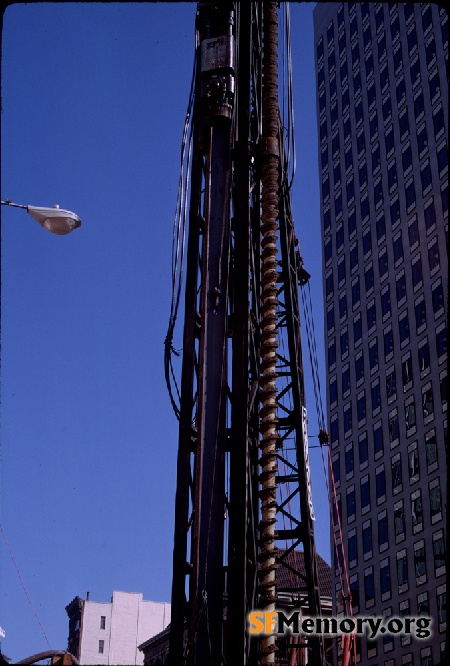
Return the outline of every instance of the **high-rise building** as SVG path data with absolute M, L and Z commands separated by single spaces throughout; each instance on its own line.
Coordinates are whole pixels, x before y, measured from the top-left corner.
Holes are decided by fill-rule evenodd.
M 143 664 L 143 654 L 137 647 L 145 640 L 165 629 L 170 622 L 171 604 L 143 600 L 141 593 L 134 593 L 114 591 L 110 603 L 89 601 L 89 595 L 86 600 L 76 596 L 66 608 L 69 619 L 68 651 L 75 656 L 80 664 L 122 664 L 130 666 L 132 664 Z
M 336 555 L 332 568 L 335 612 L 343 612 L 346 593 L 338 571 L 346 565 L 355 615 L 388 617 L 425 616 L 432 618 L 432 636 L 425 639 L 386 633 L 377 642 L 356 641 L 361 664 L 383 666 L 429 666 L 440 663 L 445 647 L 446 612 L 445 537 L 447 399 L 446 394 L 447 362 L 448 112 L 448 17 L 443 7 L 429 3 L 348 3 L 317 3 L 314 12 L 318 114 L 327 369 L 327 397 L 332 465 L 343 534 L 336 525 L 332 542 Z

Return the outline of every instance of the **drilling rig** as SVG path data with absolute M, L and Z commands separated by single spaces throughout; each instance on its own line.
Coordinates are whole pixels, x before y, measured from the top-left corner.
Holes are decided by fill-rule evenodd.
M 311 277 L 304 268 L 294 230 L 290 199 L 293 126 L 287 127 L 280 111 L 278 83 L 278 2 L 201 2 L 197 4 L 195 63 L 183 141 L 182 170 L 176 219 L 174 262 L 174 297 L 165 348 L 166 377 L 179 428 L 169 663 L 174 666 L 278 664 L 276 635 L 249 636 L 247 615 L 253 610 L 274 611 L 279 598 L 278 571 L 287 567 L 300 606 L 307 606 L 310 616 L 320 616 L 320 609 L 308 451 L 298 288 Z M 184 324 L 180 382 L 174 388 L 173 337 L 182 284 L 184 291 Z M 303 645 L 309 665 L 322 666 L 326 663 L 321 637 L 313 636 Z M 304 573 L 291 564 L 298 545 L 303 549 Z M 282 497 L 279 488 L 288 482 L 290 490 Z M 183 278 L 177 263 L 185 261 Z

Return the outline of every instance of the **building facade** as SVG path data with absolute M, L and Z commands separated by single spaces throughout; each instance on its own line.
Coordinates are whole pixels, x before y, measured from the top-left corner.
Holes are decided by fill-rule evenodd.
M 349 3 L 318 3 L 314 11 L 322 223 L 328 413 L 332 467 L 336 490 L 335 519 L 339 511 L 342 528 L 332 527 L 332 549 L 336 552 L 333 570 L 333 602 L 337 614 L 345 609 L 340 574 L 347 567 L 354 615 L 427 617 L 432 618 L 432 636 L 424 639 L 387 633 L 378 641 L 357 640 L 359 663 L 381 666 L 429 666 L 440 663 L 445 649 L 446 611 L 446 539 L 447 329 L 448 255 L 448 15 L 439 5 L 427 3 Z
M 166 628 L 170 621 L 170 604 L 142 600 L 142 593 L 134 593 L 114 591 L 110 603 L 89 601 L 89 593 L 86 600 L 76 596 L 66 608 L 69 619 L 68 651 L 76 657 L 80 664 L 122 664 L 126 665 L 143 664 L 143 653 L 137 648 L 142 642 Z

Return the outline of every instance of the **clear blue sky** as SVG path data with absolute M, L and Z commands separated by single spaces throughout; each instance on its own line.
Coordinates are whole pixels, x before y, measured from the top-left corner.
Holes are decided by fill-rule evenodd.
M 180 144 L 193 64 L 195 3 L 79 3 L 15 3 L 5 10 L 3 26 L 2 79 L 2 197 L 23 204 L 50 206 L 56 203 L 79 214 L 84 225 L 66 238 L 53 236 L 39 227 L 22 209 L 2 209 L 1 522 L 30 597 L 53 648 L 67 647 L 68 621 L 64 608 L 77 595 L 108 602 L 113 589 L 142 592 L 145 599 L 170 602 L 177 428 L 163 379 L 163 348 L 170 307 L 171 241 L 179 173 Z M 292 202 L 296 228 L 312 283 L 320 357 L 323 363 L 321 258 L 312 3 L 291 4 L 297 168 Z M 1 649 L 15 661 L 47 648 L 47 644 L 24 593 L 4 542 L 0 537 L 0 624 L 6 632 Z M 310 450 L 318 552 L 329 561 L 329 512 L 320 450 Z M 310 404 L 310 433 L 316 433 L 313 391 L 308 380 L 307 391 Z

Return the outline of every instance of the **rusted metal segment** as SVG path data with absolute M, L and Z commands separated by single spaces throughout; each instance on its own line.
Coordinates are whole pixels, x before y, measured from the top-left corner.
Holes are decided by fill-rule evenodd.
M 261 450 L 260 496 L 261 500 L 259 589 L 261 610 L 274 611 L 276 602 L 276 532 L 275 528 L 277 508 L 276 493 L 277 458 L 276 453 L 278 436 L 277 429 L 276 375 L 277 353 L 277 284 L 278 278 L 277 241 L 279 185 L 278 110 L 278 27 L 277 2 L 263 3 L 263 32 L 264 38 L 263 65 L 262 126 L 261 155 L 262 187 L 262 223 L 261 314 L 261 354 L 260 392 L 261 410 L 260 414 Z M 276 643 L 274 634 L 262 637 L 260 649 L 260 665 L 275 664 Z

